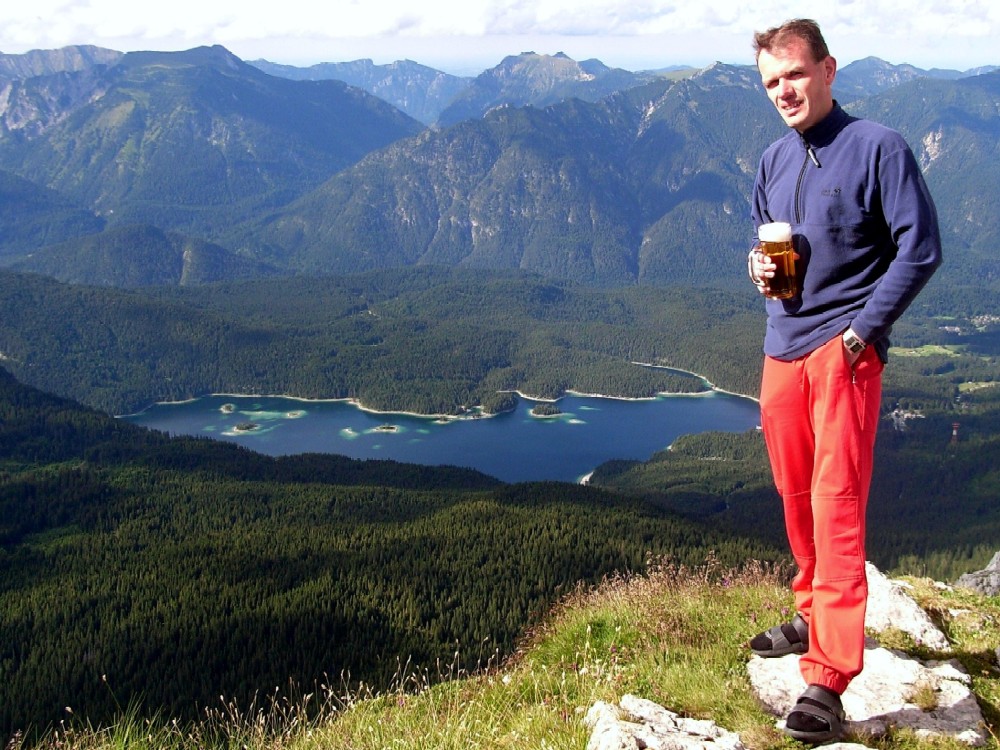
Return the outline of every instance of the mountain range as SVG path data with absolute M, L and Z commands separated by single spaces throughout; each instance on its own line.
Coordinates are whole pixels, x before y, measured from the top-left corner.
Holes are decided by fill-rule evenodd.
M 5 194 L 0 262 L 21 270 L 51 274 L 63 280 L 112 285 L 193 283 L 275 273 L 341 273 L 419 264 L 523 269 L 597 285 L 719 283 L 730 286 L 742 280 L 741 257 L 748 241 L 747 198 L 761 149 L 783 131 L 751 67 L 716 64 L 702 70 L 631 73 L 588 61 L 522 52 L 471 80 L 452 77 L 408 61 L 382 67 L 363 61 L 299 68 L 242 61 L 220 46 L 173 52 L 118 53 L 89 46 L 0 57 L 0 189 Z M 840 70 L 838 94 L 851 112 L 885 121 L 903 132 L 919 157 L 938 203 L 949 257 L 943 275 L 996 282 L 1000 219 L 989 208 L 990 187 L 1000 172 L 1000 72 L 922 71 L 869 58 Z M 195 275 L 176 272 L 176 260 L 149 263 L 148 250 L 132 252 L 122 236 L 148 237 L 173 235 L 161 252 L 173 258 L 179 246 L 215 248 Z
M 410 116 L 429 126 L 436 122 L 443 109 L 471 84 L 468 78 L 452 75 L 409 60 L 397 61 L 387 65 L 376 65 L 370 58 L 347 62 L 318 64 L 305 68 L 259 60 L 250 61 L 250 64 L 271 75 L 294 80 L 339 80 L 383 99 Z
M 647 462 L 614 461 L 596 469 L 588 486 L 565 483 L 506 485 L 471 471 L 309 455 L 272 459 L 217 441 L 171 438 L 108 416 L 158 400 L 231 392 L 350 398 L 382 411 L 501 412 L 522 392 L 556 399 L 570 389 L 638 398 L 681 389 L 675 367 L 704 373 L 721 388 L 751 394 L 759 381 L 759 301 L 745 280 L 749 190 L 760 151 L 784 130 L 750 67 L 716 64 L 702 70 L 630 73 L 526 52 L 473 79 L 458 81 L 413 64 L 352 66 L 366 81 L 317 80 L 244 62 L 222 48 L 126 53 L 80 47 L 0 58 L 0 338 L 0 540 L 6 586 L 0 588 L 0 733 L 32 726 L 101 726 L 125 705 L 166 717 L 199 714 L 220 695 L 248 701 L 289 679 L 306 688 L 329 674 L 384 687 L 403 658 L 438 665 L 461 644 L 506 657 L 529 625 L 572 585 L 668 559 L 672 565 L 778 559 L 783 533 L 760 434 L 687 436 Z M 935 73 L 870 61 L 843 69 L 839 95 L 850 111 L 895 125 L 912 143 L 937 199 L 945 232 L 947 265 L 897 328 L 883 395 L 896 420 L 881 423 L 869 550 L 893 565 L 951 570 L 994 555 L 998 524 L 998 220 L 991 201 L 1000 169 L 1000 72 Z
M 165 229 L 182 229 L 211 240 L 213 229 L 287 202 L 373 150 L 420 131 L 421 125 L 383 101 L 338 81 L 296 82 L 269 76 L 235 58 L 220 46 L 181 53 L 138 52 L 126 54 L 114 63 L 10 83 L 0 131 L 0 161 L 5 169 L 57 191 L 111 224 L 150 223 Z

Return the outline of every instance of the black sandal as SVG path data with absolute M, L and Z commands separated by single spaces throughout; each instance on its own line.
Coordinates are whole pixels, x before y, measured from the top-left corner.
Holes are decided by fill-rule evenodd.
M 828 688 L 818 685 L 809 685 L 800 697 L 786 719 L 784 732 L 792 738 L 810 744 L 819 744 L 829 742 L 841 736 L 845 715 L 839 695 Z
M 789 654 L 802 654 L 808 652 L 809 636 L 808 623 L 797 613 L 791 622 L 775 626 L 755 636 L 750 642 L 750 646 L 754 653 L 762 657 L 769 658 L 779 657 Z

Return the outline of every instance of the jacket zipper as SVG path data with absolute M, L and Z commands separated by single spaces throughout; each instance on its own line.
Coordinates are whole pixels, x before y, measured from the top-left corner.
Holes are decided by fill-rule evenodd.
M 796 223 L 802 223 L 801 191 L 802 184 L 806 169 L 810 160 L 818 168 L 822 167 L 812 147 L 803 134 L 799 134 L 806 153 L 798 177 L 796 185 L 795 198 L 795 213 Z

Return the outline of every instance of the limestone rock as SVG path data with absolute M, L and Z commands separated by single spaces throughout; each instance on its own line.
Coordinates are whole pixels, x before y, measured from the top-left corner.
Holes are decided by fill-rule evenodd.
M 650 750 L 745 750 L 738 735 L 721 728 L 709 721 L 684 718 L 651 701 L 630 695 L 624 695 L 618 708 L 603 702 L 594 703 L 584 720 L 593 729 L 586 750 L 633 750 L 646 747 Z
M 842 698 L 847 721 L 845 731 L 871 736 L 882 736 L 892 727 L 909 727 L 922 736 L 952 736 L 971 746 L 980 746 L 986 743 L 982 713 L 970 688 L 971 680 L 957 660 L 924 663 L 899 653 L 882 648 L 869 639 L 865 653 L 864 671 L 853 680 Z M 776 659 L 765 659 L 753 656 L 748 664 L 748 671 L 755 693 L 768 710 L 780 717 L 786 716 L 806 686 L 799 672 L 797 654 Z
M 899 581 L 892 581 L 869 562 L 866 567 L 869 591 L 865 623 L 866 628 L 877 631 L 882 631 L 892 627 L 902 630 L 910 635 L 916 643 L 937 650 L 947 650 L 950 645 L 946 637 L 907 592 L 908 585 Z
M 960 587 L 969 588 L 988 596 L 995 596 L 1000 595 L 1000 552 L 997 552 L 984 570 L 963 574 L 955 584 Z
M 908 726 L 921 735 L 948 735 L 974 747 L 985 743 L 983 716 L 970 688 L 971 680 L 958 661 L 923 663 L 899 653 L 882 648 L 869 638 L 866 642 L 864 670 L 851 684 L 842 699 L 848 721 L 847 730 L 874 736 L 882 735 L 892 726 Z M 917 643 L 936 650 L 947 650 L 950 646 L 946 637 L 907 592 L 907 584 L 890 580 L 870 563 L 867 567 L 869 594 L 865 627 L 878 632 L 891 627 L 907 632 Z M 752 658 L 747 668 L 755 691 L 764 705 L 778 716 L 786 716 L 805 686 L 798 669 L 798 656 L 791 655 L 776 659 Z M 915 701 L 920 697 L 923 710 Z
M 585 724 L 591 728 L 591 733 L 587 746 L 587 750 L 630 750 L 636 747 L 634 737 L 629 733 L 620 713 L 616 707 L 603 701 L 598 701 L 589 709 L 585 718 Z
M 894 727 L 909 727 L 920 736 L 951 736 L 972 747 L 987 743 L 982 713 L 970 687 L 971 679 L 957 660 L 925 662 L 882 647 L 874 640 L 866 639 L 865 667 L 842 697 L 847 721 L 844 729 L 860 737 L 878 737 Z M 626 694 L 618 707 L 599 702 L 591 708 L 586 720 L 592 731 L 587 750 L 632 750 L 639 748 L 675 750 L 743 750 L 739 736 L 708 722 L 685 719 L 650 701 Z M 872 565 L 868 565 L 869 593 L 866 627 L 877 633 L 891 626 L 906 632 L 918 643 L 937 651 L 950 648 L 946 637 L 907 592 L 906 584 L 888 579 Z M 747 667 L 753 690 L 764 706 L 778 717 L 785 717 L 806 686 L 800 674 L 797 654 L 775 659 L 751 657 Z M 824 746 L 824 750 L 857 750 L 865 745 L 844 742 Z M 1000 554 L 991 564 L 1000 576 Z

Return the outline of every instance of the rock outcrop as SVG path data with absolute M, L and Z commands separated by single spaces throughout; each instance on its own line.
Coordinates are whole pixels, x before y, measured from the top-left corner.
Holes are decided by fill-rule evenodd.
M 637 748 L 646 748 L 650 750 L 745 750 L 738 735 L 721 728 L 709 721 L 684 718 L 651 701 L 631 695 L 624 695 L 618 707 L 602 702 L 596 702 L 590 709 L 584 721 L 593 728 L 587 750 L 633 750 Z
M 1000 595 L 1000 552 L 997 552 L 984 570 L 971 573 L 963 574 L 955 584 L 960 587 L 969 588 L 987 596 L 995 596 Z
M 909 594 L 910 587 L 906 583 L 889 579 L 869 562 L 866 567 L 869 592 L 865 623 L 866 629 L 878 632 L 896 628 L 908 633 L 916 643 L 934 650 L 947 650 L 950 646 L 949 641 L 928 615 Z
M 924 663 L 881 647 L 869 640 L 865 655 L 865 669 L 851 684 L 842 697 L 846 716 L 845 731 L 860 735 L 875 737 L 883 735 L 891 728 L 908 727 L 921 736 L 952 736 L 971 746 L 985 745 L 982 713 L 970 688 L 971 680 L 958 661 Z M 751 682 L 759 699 L 776 716 L 785 717 L 806 686 L 799 673 L 797 656 L 787 656 L 779 659 L 752 658 L 748 666 Z
M 909 728 L 923 736 L 951 736 L 974 748 L 987 743 L 982 713 L 970 687 L 971 679 L 957 660 L 923 662 L 880 646 L 875 640 L 867 639 L 864 672 L 852 682 L 842 698 L 847 720 L 844 730 L 857 737 L 878 737 L 892 728 Z M 586 717 L 592 732 L 587 750 L 631 750 L 638 748 L 681 750 L 742 750 L 739 736 L 708 722 L 685 719 L 650 701 L 626 694 L 617 706 L 597 702 Z M 907 592 L 905 583 L 889 580 L 873 566 L 868 565 L 869 597 L 866 627 L 879 633 L 891 627 L 908 633 L 915 642 L 935 651 L 950 648 L 946 637 Z M 799 671 L 797 654 L 774 659 L 751 656 L 747 666 L 751 685 L 760 702 L 778 718 L 786 716 L 805 687 Z M 838 743 L 827 748 L 865 747 L 857 744 Z

